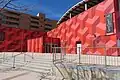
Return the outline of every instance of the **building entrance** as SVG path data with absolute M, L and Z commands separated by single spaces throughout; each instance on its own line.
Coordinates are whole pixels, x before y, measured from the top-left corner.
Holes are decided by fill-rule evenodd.
M 53 50 L 54 47 L 58 47 L 58 44 L 56 44 L 46 43 L 44 47 L 45 48 L 44 52 L 45 50 L 45 53 L 51 53 L 55 50 Z
M 81 53 L 81 48 L 82 46 L 81 41 L 77 41 L 76 43 L 77 51 L 76 49 L 77 54 Z

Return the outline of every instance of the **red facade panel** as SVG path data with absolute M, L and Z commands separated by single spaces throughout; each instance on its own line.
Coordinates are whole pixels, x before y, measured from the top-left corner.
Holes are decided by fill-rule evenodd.
M 27 52 L 27 48 L 29 50 L 32 48 L 28 47 L 31 45 L 27 45 L 27 44 L 27 40 L 37 38 L 42 36 L 46 33 L 42 32 L 39 32 L 27 30 L 25 30 L 17 28 L 15 28 L 7 27 L 3 25 L 1 26 L 0 27 L 0 31 L 5 32 L 5 39 L 2 41 L 0 41 L 0 51 L 3 51 L 1 52 L 5 51 L 6 52 L 7 51 L 14 52 L 12 51 L 17 52 L 23 51 Z M 29 43 L 31 43 L 31 41 L 28 42 Z
M 41 53 L 45 52 L 45 46 L 43 45 L 48 44 L 52 44 L 50 43 L 60 45 L 60 39 L 56 38 L 47 37 L 43 36 L 45 37 L 42 36 L 42 37 L 31 39 L 30 38 L 27 42 L 28 48 L 28 52 L 37 52 Z
M 48 37 L 59 38 L 60 38 L 61 43 L 61 47 L 65 47 L 68 46 L 70 47 L 66 50 L 70 53 L 76 53 L 76 50 L 72 48 L 75 47 L 76 47 L 76 41 L 80 41 L 82 42 L 82 46 L 87 48 L 88 47 L 94 47 L 94 46 L 98 47 L 102 46 L 107 47 L 117 47 L 117 38 L 116 33 L 117 35 L 116 29 L 118 26 L 116 24 L 116 10 L 115 5 L 116 5 L 114 1 L 116 0 L 106 0 L 101 3 L 93 7 L 78 15 L 62 23 L 56 28 L 54 30 L 50 31 L 47 33 Z M 106 34 L 106 15 L 108 14 L 113 14 L 114 33 L 110 34 Z M 85 49 L 85 51 L 89 51 L 84 53 L 85 54 L 95 54 L 104 55 L 104 53 L 105 53 L 103 49 L 99 49 L 100 48 L 96 49 Z M 108 55 L 118 55 L 120 54 L 113 51 L 112 53 L 108 53 Z M 63 45 L 63 43 L 65 44 L 67 45 Z
M 43 37 L 39 37 L 39 38 L 30 39 L 27 41 L 28 49 L 27 48 L 28 52 L 37 52 L 42 53 L 43 51 Z

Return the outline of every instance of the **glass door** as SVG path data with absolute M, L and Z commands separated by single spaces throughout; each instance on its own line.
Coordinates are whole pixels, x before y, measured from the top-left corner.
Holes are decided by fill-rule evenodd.
M 50 53 L 51 51 L 51 45 L 49 44 L 45 44 L 45 53 Z

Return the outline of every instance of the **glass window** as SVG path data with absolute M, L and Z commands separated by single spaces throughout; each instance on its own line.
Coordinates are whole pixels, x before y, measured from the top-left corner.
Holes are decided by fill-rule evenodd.
M 111 14 L 106 15 L 106 32 L 109 33 L 113 33 L 114 31 L 113 18 L 112 12 Z
M 0 32 L 0 41 L 4 41 L 5 39 L 5 32 Z
M 118 0 L 118 1 L 119 13 L 120 11 L 120 0 Z

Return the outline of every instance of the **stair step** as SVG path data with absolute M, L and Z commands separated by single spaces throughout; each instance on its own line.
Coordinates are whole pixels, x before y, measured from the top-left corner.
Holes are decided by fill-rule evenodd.
M 17 77 L 28 74 L 30 73 L 27 71 L 9 71 L 9 72 L 2 74 L 4 73 L 0 73 L 0 80 L 12 80 Z
M 39 76 L 42 74 L 31 72 L 28 74 L 17 77 L 11 80 L 40 80 Z
M 51 64 L 47 64 L 35 63 L 30 63 L 30 65 L 33 65 L 45 67 L 51 67 Z M 28 63 L 28 65 L 29 65 L 29 64 Z
M 38 59 L 40 58 L 36 58 L 33 60 L 40 61 L 51 62 L 53 61 L 50 59 L 40 59 L 42 58 Z
M 38 69 L 27 67 L 21 67 L 21 69 L 26 70 L 32 72 L 41 73 L 42 74 L 46 74 L 50 72 L 51 71 L 49 71 Z
M 15 64 L 25 64 L 25 62 L 15 62 Z M 5 62 L 2 64 L 13 64 L 13 62 Z
M 56 80 L 56 76 L 46 76 L 46 79 L 51 80 Z M 42 80 L 44 80 L 43 78 Z
M 28 63 L 26 62 L 27 63 L 21 62 L 15 62 L 15 67 L 21 67 L 25 65 L 26 64 Z M 13 67 L 13 62 L 6 62 L 2 64 L 11 65 L 9 66 Z
M 0 65 L 1 66 L 8 67 L 12 67 L 12 64 L 7 64 L 3 63 L 1 64 Z
M 45 62 L 44 60 L 42 61 L 37 61 L 33 60 L 35 61 L 31 61 L 31 63 L 35 63 L 42 64 L 52 64 L 52 62 Z
M 9 72 L 13 70 L 16 70 L 14 71 L 18 70 L 22 72 L 25 71 L 29 72 L 29 74 L 27 74 L 17 77 L 14 78 L 12 79 L 12 77 L 14 77 L 14 75 L 9 77 L 10 76 L 7 76 L 3 79 L 7 79 L 11 78 L 11 79 L 11 80 L 23 80 L 21 79 L 25 80 L 23 79 L 30 80 L 39 80 L 41 79 L 37 77 L 39 73 L 39 76 L 48 75 L 43 79 L 40 80 L 60 80 L 55 78 L 57 77 L 53 75 L 52 77 L 51 73 L 52 74 L 51 70 L 52 72 L 52 66 L 53 64 L 52 59 L 52 55 L 47 54 L 43 55 L 45 54 L 37 54 L 37 52 L 34 56 L 34 59 L 31 58 L 31 53 L 29 57 L 29 53 L 28 55 L 27 53 L 28 56 L 26 56 L 26 62 L 24 62 L 24 55 L 20 55 L 15 58 L 15 67 L 16 67 L 15 69 L 11 67 L 13 67 L 13 61 L 14 59 L 11 54 L 6 55 L 7 58 L 4 63 L 0 65 L 0 69 L 7 68 Z M 19 71 L 18 74 L 12 73 L 8 73 L 11 74 L 15 74 L 15 76 L 20 75 L 19 74 Z M 34 77 L 32 76 L 33 74 L 34 76 Z M 28 75 L 28 79 L 27 77 Z
M 11 65 L 1 64 L 0 66 L 0 70 L 5 69 L 6 69 L 13 67 Z
M 47 71 L 48 70 L 49 72 L 51 68 L 49 67 L 38 66 L 32 65 L 28 65 L 24 67 L 27 67 L 35 69 L 46 70 Z

